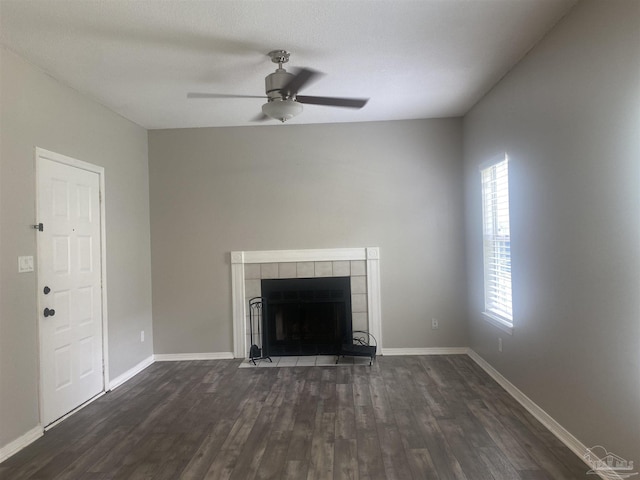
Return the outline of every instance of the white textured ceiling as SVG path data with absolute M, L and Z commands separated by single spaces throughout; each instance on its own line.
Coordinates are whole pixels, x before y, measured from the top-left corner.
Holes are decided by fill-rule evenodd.
M 289 123 L 324 123 L 446 117 L 462 115 L 508 71 L 573 5 L 576 0 L 231 0 L 0 0 L 0 41 L 11 50 L 63 82 L 140 125 L 148 129 L 248 125 L 260 111 L 262 99 L 186 99 L 187 92 L 208 92 L 253 95 L 264 95 L 264 77 L 276 68 L 265 54 L 274 48 L 291 51 L 291 61 L 285 67 L 310 67 L 326 74 L 300 93 L 306 95 L 368 97 L 371 101 L 361 110 L 306 105 L 304 112 Z

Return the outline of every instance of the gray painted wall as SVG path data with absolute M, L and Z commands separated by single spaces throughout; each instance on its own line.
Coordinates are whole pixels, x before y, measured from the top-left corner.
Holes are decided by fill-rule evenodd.
M 235 250 L 268 250 L 380 246 L 382 322 L 385 347 L 466 346 L 463 217 L 461 119 L 445 119 L 353 124 L 157 130 L 149 132 L 149 152 L 153 279 L 154 353 L 232 352 L 231 278 L 229 252 Z M 434 332 L 430 327 L 431 317 L 440 319 L 440 329 Z
M 640 189 L 640 1 L 582 1 L 533 51 L 464 118 L 464 140 L 471 347 L 588 447 L 599 444 L 626 459 L 640 461 Z M 479 163 L 505 152 L 510 155 L 510 185 L 514 319 L 515 329 L 512 338 L 486 323 L 480 315 L 483 305 L 481 216 Z M 498 336 L 504 338 L 504 353 L 497 353 Z
M 152 354 L 152 339 L 147 137 L 145 130 L 59 83 L 0 46 L 0 130 L 2 135 L 0 149 L 0 332 L 0 448 L 38 425 L 38 347 L 35 273 L 17 273 L 17 256 L 36 255 L 36 232 L 30 227 L 36 220 L 34 147 L 36 146 L 105 167 L 106 196 L 109 353 L 111 378 L 118 376 Z M 140 344 L 140 330 L 145 330 L 147 341 Z

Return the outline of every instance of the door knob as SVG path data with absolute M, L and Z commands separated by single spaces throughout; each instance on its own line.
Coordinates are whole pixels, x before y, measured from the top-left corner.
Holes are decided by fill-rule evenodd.
M 45 318 L 50 316 L 54 316 L 55 314 L 55 310 L 53 309 L 45 308 L 43 313 Z
M 50 293 L 51 289 L 47 286 L 45 286 L 43 290 L 43 291 L 45 295 Z

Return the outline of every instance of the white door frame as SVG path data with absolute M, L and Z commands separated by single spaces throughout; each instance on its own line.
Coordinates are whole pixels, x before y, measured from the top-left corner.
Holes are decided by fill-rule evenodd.
M 39 218 L 39 186 L 40 167 L 39 158 L 43 158 L 69 166 L 81 169 L 98 174 L 99 178 L 100 212 L 101 246 L 101 298 L 102 302 L 103 370 L 103 393 L 108 390 L 109 381 L 108 336 L 107 293 L 106 254 L 106 232 L 105 209 L 105 178 L 104 167 L 98 166 L 44 149 L 39 147 L 35 147 L 36 213 L 36 218 Z M 42 369 L 42 339 L 40 335 L 40 321 L 38 320 L 39 368 L 38 374 L 39 394 L 39 407 L 40 423 L 42 423 L 44 416 L 43 408 L 44 404 Z M 43 307 L 41 303 L 41 295 L 37 294 L 37 315 L 38 319 Z M 40 285 L 38 277 L 41 268 L 39 255 L 37 255 L 36 285 Z M 36 251 L 39 252 L 40 237 L 36 234 Z M 66 416 L 46 427 L 50 428 L 66 417 Z M 68 413 L 76 412 L 77 408 Z

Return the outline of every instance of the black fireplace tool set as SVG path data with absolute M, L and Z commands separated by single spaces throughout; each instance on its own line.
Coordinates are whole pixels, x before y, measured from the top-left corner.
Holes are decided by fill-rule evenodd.
M 262 297 L 254 297 L 249 300 L 250 340 L 251 344 L 249 352 L 249 360 L 256 366 L 256 360 L 267 359 L 271 362 L 273 362 L 269 355 L 263 355 L 263 348 L 258 347 L 258 343 L 262 344 L 261 329 L 261 320 L 265 314 L 265 308 L 266 300 Z M 254 322 L 257 326 L 256 332 L 257 338 L 257 342 L 254 333 Z

